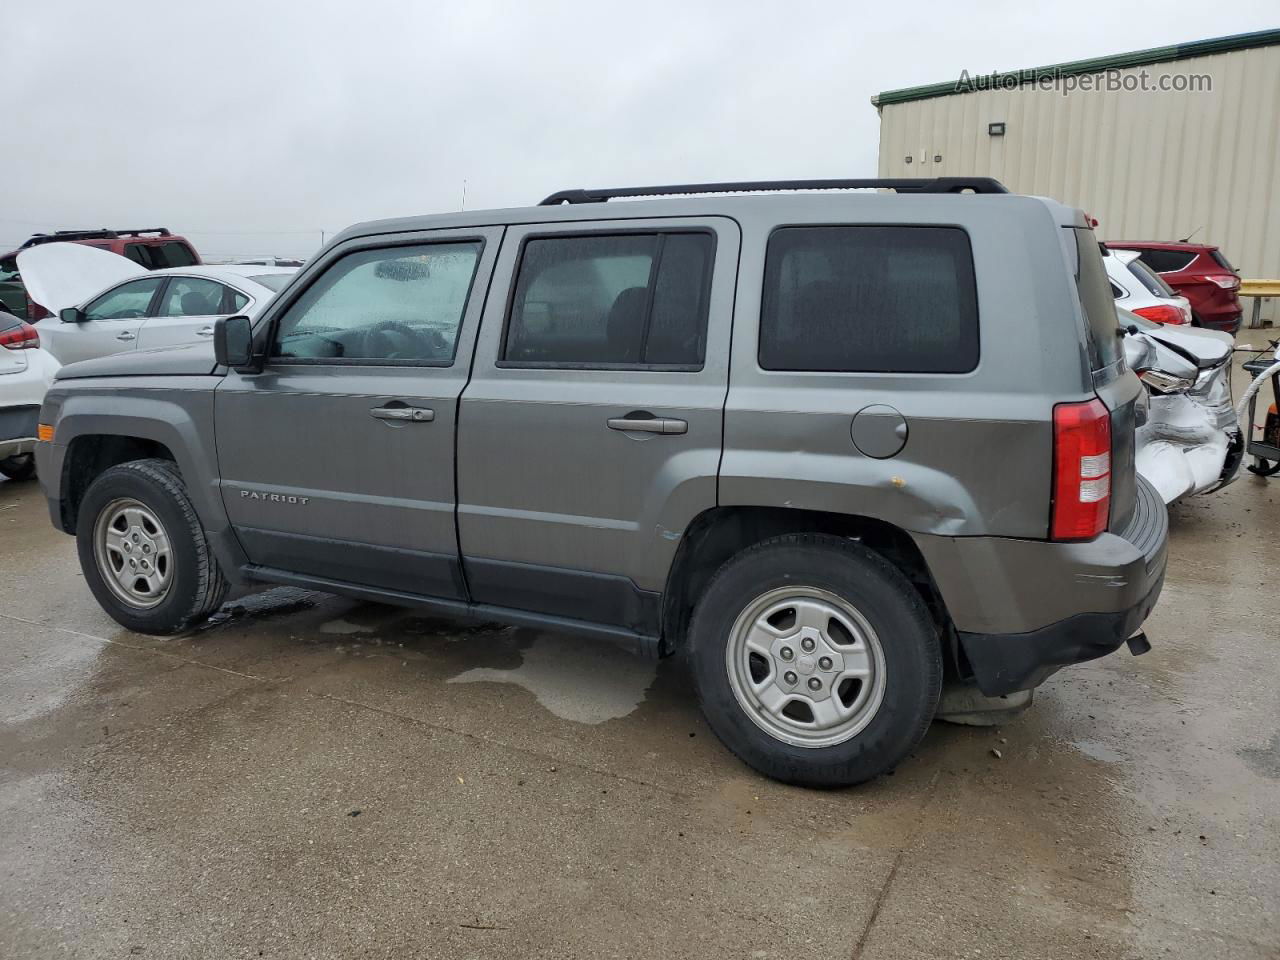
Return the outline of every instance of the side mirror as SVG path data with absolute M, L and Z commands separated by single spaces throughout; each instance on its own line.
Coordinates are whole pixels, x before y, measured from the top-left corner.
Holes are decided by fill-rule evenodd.
M 253 364 L 253 332 L 249 317 L 241 315 L 236 315 L 216 320 L 213 337 L 216 362 L 222 366 L 227 366 L 237 370 L 249 367 Z
M 67 323 L 82 323 L 87 319 L 83 310 L 77 307 L 67 307 L 59 311 L 59 317 L 62 322 Z

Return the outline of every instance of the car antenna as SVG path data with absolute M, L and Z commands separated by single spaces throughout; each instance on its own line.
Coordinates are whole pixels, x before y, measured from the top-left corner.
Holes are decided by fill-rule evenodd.
M 1203 225 L 1198 227 L 1185 237 L 1178 242 L 1185 243 L 1189 242 L 1190 238 L 1203 229 Z

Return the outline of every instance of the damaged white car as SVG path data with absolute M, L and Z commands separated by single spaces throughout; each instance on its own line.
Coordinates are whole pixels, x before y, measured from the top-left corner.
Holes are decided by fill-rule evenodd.
M 1234 340 L 1224 332 L 1154 323 L 1121 308 L 1116 309 L 1125 334 L 1125 360 L 1144 382 L 1149 400 L 1145 423 L 1140 416 L 1136 436 L 1136 464 L 1139 473 L 1155 487 L 1167 504 L 1189 495 L 1217 490 L 1234 479 L 1243 458 L 1243 440 L 1233 409 L 1230 380 Z

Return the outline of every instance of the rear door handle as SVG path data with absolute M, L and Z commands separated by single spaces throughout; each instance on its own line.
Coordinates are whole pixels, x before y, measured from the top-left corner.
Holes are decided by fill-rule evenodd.
M 370 413 L 372 417 L 383 420 L 422 422 L 433 421 L 435 416 L 434 410 L 428 408 L 401 406 L 399 407 L 380 407 L 371 409 Z
M 136 339 L 136 336 L 130 332 L 126 331 L 118 334 L 117 339 L 121 341 L 132 341 Z
M 633 419 L 625 418 L 612 418 L 607 421 L 607 425 L 610 429 L 625 432 L 641 432 L 671 435 L 687 434 L 688 425 L 686 421 L 672 418 L 657 418 Z

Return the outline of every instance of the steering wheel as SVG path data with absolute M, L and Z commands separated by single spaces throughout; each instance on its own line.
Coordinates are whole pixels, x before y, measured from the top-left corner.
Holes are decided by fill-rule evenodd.
M 376 359 L 422 359 L 426 358 L 429 347 L 435 345 L 430 337 L 400 321 L 392 320 L 384 320 L 371 325 L 364 333 L 361 355 L 365 358 Z M 441 339 L 438 333 L 432 331 L 437 339 Z

